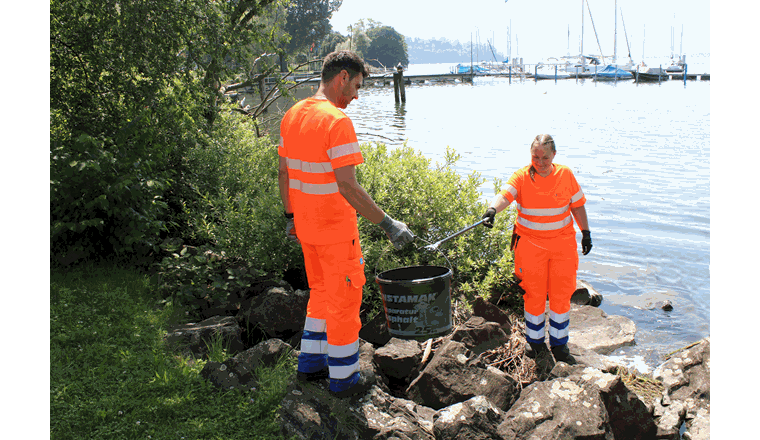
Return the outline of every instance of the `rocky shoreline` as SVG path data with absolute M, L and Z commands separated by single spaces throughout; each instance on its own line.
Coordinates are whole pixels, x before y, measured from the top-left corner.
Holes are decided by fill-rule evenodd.
M 626 317 L 607 315 L 597 307 L 602 297 L 581 280 L 573 299 L 569 348 L 579 364 L 555 363 L 551 356 L 529 361 L 524 355 L 520 321 L 493 304 L 477 298 L 470 313 L 449 335 L 423 342 L 390 338 L 382 313 L 366 323 L 360 333 L 360 363 L 362 373 L 371 384 L 367 393 L 346 399 L 335 399 L 328 393 L 326 380 L 306 384 L 296 381 L 294 375 L 279 412 L 285 438 L 316 439 L 533 439 L 709 439 L 710 415 L 710 337 L 683 348 L 657 367 L 651 377 L 638 377 L 606 356 L 619 347 L 635 344 L 636 325 Z M 202 357 L 206 354 L 206 342 L 217 334 L 233 356 L 223 362 L 207 362 L 200 374 L 219 388 L 249 390 L 256 387 L 255 369 L 261 365 L 272 365 L 282 356 L 296 356 L 308 298 L 308 290 L 294 290 L 287 282 L 265 282 L 225 304 L 210 305 L 203 310 L 204 321 L 179 326 L 169 331 L 164 340 L 175 350 Z

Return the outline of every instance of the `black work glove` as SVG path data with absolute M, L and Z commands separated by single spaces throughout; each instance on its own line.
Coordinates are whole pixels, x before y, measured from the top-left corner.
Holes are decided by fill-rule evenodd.
M 483 225 L 489 228 L 493 228 L 494 220 L 495 222 L 496 209 L 493 207 L 489 207 L 482 217 L 482 219 L 486 219 L 483 223 Z
M 592 242 L 590 232 L 589 230 L 582 230 L 581 232 L 583 237 L 581 242 L 582 248 L 582 255 L 586 255 L 591 251 L 592 247 Z

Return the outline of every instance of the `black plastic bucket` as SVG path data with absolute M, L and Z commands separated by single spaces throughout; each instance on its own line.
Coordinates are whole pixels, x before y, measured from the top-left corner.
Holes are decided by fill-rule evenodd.
M 447 334 L 452 329 L 450 288 L 452 272 L 449 268 L 437 266 L 411 266 L 386 271 L 376 275 L 375 280 L 379 285 L 385 311 L 388 329 L 391 336 L 403 339 L 425 340 L 430 338 Z

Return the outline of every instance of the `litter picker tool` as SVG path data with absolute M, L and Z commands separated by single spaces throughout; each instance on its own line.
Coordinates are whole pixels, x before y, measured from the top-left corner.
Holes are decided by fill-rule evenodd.
M 473 224 L 466 227 L 461 230 L 430 245 L 428 245 L 422 248 L 423 250 L 434 251 L 438 249 L 439 245 L 468 231 L 469 230 L 474 228 L 483 223 L 485 219 L 481 219 L 481 220 Z

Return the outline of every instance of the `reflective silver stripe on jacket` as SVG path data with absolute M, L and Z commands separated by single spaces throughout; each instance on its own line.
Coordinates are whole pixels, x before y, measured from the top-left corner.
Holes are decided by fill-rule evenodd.
M 520 216 L 516 219 L 517 223 L 529 229 L 543 231 L 558 230 L 563 228 L 572 223 L 572 217 L 568 214 L 563 220 L 554 222 L 547 223 L 543 223 L 533 222 L 526 219 Z
M 327 154 L 330 160 L 340 157 L 352 154 L 361 152 L 358 142 L 354 142 L 345 144 L 334 147 L 327 150 Z
M 306 194 L 319 195 L 338 194 L 339 190 L 337 182 L 322 184 L 305 183 L 295 179 L 289 179 L 289 188 L 301 191 Z
M 571 197 L 571 203 L 574 203 L 580 200 L 584 195 L 581 189 L 576 194 Z
M 558 208 L 525 208 L 518 204 L 517 205 L 517 210 L 521 213 L 526 215 L 537 216 L 551 216 L 560 215 L 568 211 L 569 207 L 570 206 L 566 206 Z
M 287 158 L 287 165 L 289 169 L 299 170 L 304 172 L 311 173 L 324 173 L 333 172 L 332 166 L 330 162 L 310 162 L 304 161 L 297 159 Z

